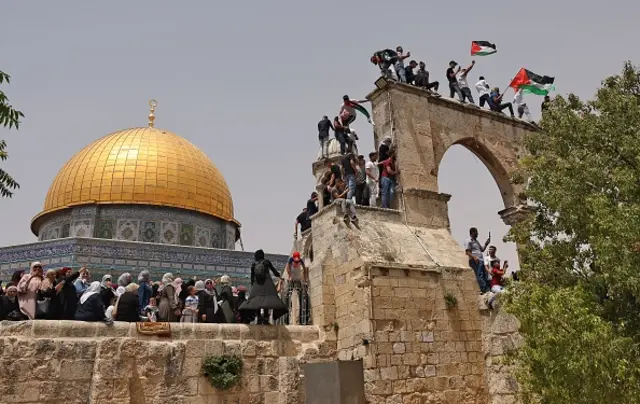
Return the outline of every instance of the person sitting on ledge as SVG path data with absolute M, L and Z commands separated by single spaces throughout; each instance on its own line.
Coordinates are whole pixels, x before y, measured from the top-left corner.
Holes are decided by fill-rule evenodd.
M 355 204 L 352 199 L 347 198 L 348 192 L 347 188 L 343 179 L 338 179 L 335 186 L 332 190 L 333 201 L 339 203 L 341 206 L 342 211 L 344 215 L 344 220 L 346 224 L 351 220 L 354 224 L 358 225 L 358 219 L 356 213 Z
M 426 69 L 426 65 L 424 61 L 420 61 L 418 70 L 415 77 L 415 86 L 425 89 L 432 94 L 436 96 L 441 96 L 438 93 L 439 86 L 439 82 L 435 81 L 431 83 L 429 81 L 429 73 Z
M 491 110 L 495 112 L 501 112 L 505 109 L 508 108 L 510 112 L 511 118 L 515 118 L 513 107 L 511 102 L 502 103 L 502 99 L 503 95 L 501 95 L 498 87 L 494 88 L 489 97 L 489 105 Z

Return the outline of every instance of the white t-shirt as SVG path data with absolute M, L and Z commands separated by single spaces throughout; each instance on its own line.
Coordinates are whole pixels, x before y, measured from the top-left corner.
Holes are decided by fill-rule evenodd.
M 488 254 L 484 256 L 484 263 L 487 267 L 491 268 L 491 261 L 500 261 L 500 260 L 497 256 L 491 257 Z
M 489 86 L 486 80 L 481 80 L 476 83 L 475 87 L 481 98 L 484 95 L 489 95 Z
M 519 89 L 515 94 L 513 103 L 518 106 L 524 104 L 524 98 L 522 89 Z
M 465 73 L 460 73 L 457 79 L 458 81 L 459 87 L 462 88 L 468 87 L 467 78 L 467 74 Z
M 379 170 L 377 164 L 373 162 L 369 161 L 365 163 L 365 171 L 370 171 L 374 178 L 379 178 Z M 367 177 L 367 183 L 376 182 L 368 176 Z

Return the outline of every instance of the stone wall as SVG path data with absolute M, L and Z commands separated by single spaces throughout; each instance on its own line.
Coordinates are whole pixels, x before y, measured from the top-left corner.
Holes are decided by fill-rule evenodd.
M 300 363 L 333 359 L 335 344 L 325 341 L 323 332 L 313 326 L 254 326 L 227 324 L 172 324 L 172 336 L 165 338 L 138 334 L 135 324 L 119 323 L 109 326 L 99 323 L 60 321 L 28 321 L 17 323 L 2 322 L 0 326 L 0 400 L 5 403 L 126 404 L 291 404 L 304 403 L 304 387 Z M 244 375 L 241 386 L 224 393 L 215 390 L 201 374 L 201 364 L 206 355 L 241 355 L 244 359 Z

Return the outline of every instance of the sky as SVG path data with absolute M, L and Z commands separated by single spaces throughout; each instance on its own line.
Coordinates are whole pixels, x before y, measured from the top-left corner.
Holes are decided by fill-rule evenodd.
M 290 252 L 294 223 L 315 185 L 310 166 L 318 151 L 316 123 L 322 116 L 336 113 L 344 93 L 358 99 L 371 91 L 379 70 L 368 61 L 373 51 L 402 45 L 417 61 L 424 60 L 433 77 L 444 83 L 448 60 L 454 59 L 463 65 L 470 62 L 469 50 L 472 39 L 496 42 L 498 54 L 476 58 L 473 77 L 484 75 L 490 84 L 504 88 L 521 66 L 541 75 L 555 76 L 557 91 L 590 98 L 604 77 L 619 72 L 625 59 L 640 63 L 639 27 L 640 2 L 629 0 L 567 2 L 538 0 L 533 7 L 522 7 L 512 1 L 470 2 L 405 0 L 392 7 L 389 1 L 369 0 L 306 2 L 287 0 L 229 2 L 156 0 L 95 2 L 59 0 L 55 2 L 4 1 L 0 18 L 0 70 L 12 75 L 11 85 L 3 87 L 12 104 L 26 114 L 19 132 L 0 129 L 0 139 L 7 139 L 10 159 L 0 163 L 22 186 L 12 199 L 0 199 L 0 246 L 35 241 L 28 223 L 41 210 L 48 187 L 63 164 L 86 145 L 111 132 L 147 124 L 148 100 L 157 99 L 156 127 L 172 131 L 191 141 L 208 155 L 224 175 L 233 196 L 236 219 L 241 222 L 245 249 L 284 253 Z M 479 228 L 482 240 L 490 230 L 499 256 L 517 267 L 516 246 L 500 241 L 508 229 L 496 213 L 504 207 L 494 180 L 479 160 L 460 145 L 449 149 L 439 169 L 439 191 L 453 195 L 448 207 L 454 238 L 462 244 L 471 225 Z M 362 118 L 355 123 L 361 153 L 374 148 L 371 127 Z M 540 97 L 528 96 L 527 102 L 536 118 L 539 114 Z

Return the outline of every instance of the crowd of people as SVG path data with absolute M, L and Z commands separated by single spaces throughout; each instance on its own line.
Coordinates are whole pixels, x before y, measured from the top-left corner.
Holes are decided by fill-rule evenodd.
M 429 82 L 430 75 L 423 61 L 410 60 L 405 66 L 405 60 L 411 56 L 410 51 L 405 54 L 402 47 L 398 46 L 396 50 L 386 49 L 375 52 L 371 58 L 371 62 L 379 67 L 383 77 L 422 88 L 437 97 L 442 96 L 438 93 L 439 81 Z M 519 119 L 525 117 L 527 121 L 534 123 L 531 113 L 524 99 L 524 94 L 522 88 L 515 92 L 513 102 L 505 102 L 499 88 L 490 86 L 484 76 L 479 76 L 475 86 L 479 99 L 479 105 L 482 109 L 486 103 L 490 110 L 502 113 L 505 109 L 509 110 L 511 117 L 515 118 L 514 105 Z M 475 65 L 475 61 L 463 69 L 457 62 L 452 60 L 446 70 L 446 77 L 449 89 L 449 97 L 453 99 L 456 94 L 460 102 L 476 105 L 468 81 L 468 75 Z M 542 107 L 544 111 L 550 100 L 549 96 L 546 96 Z
M 229 276 L 225 274 L 218 279 L 192 279 L 184 280 L 166 272 L 159 281 L 153 281 L 148 270 L 139 272 L 136 283 L 131 273 L 124 273 L 116 279 L 107 273 L 100 281 L 92 281 L 90 272 L 86 266 L 75 271 L 67 267 L 43 271 L 43 265 L 39 262 L 32 263 L 28 274 L 17 270 L 5 287 L 0 287 L 0 320 L 18 321 L 38 319 L 53 320 L 73 320 L 111 323 L 115 321 L 137 322 L 246 323 L 269 324 L 270 319 L 276 320 L 288 313 L 287 299 L 291 299 L 290 292 L 283 303 L 279 295 L 279 286 L 284 281 L 280 273 L 266 257 L 261 249 L 254 253 L 255 260 L 251 268 L 251 290 L 243 286 L 234 287 Z M 284 269 L 289 275 L 291 289 L 302 283 L 308 284 L 308 271 L 298 253 L 294 253 Z M 299 316 L 299 324 L 310 324 L 308 303 L 305 299 L 304 316 Z M 278 281 L 273 281 L 271 273 Z

